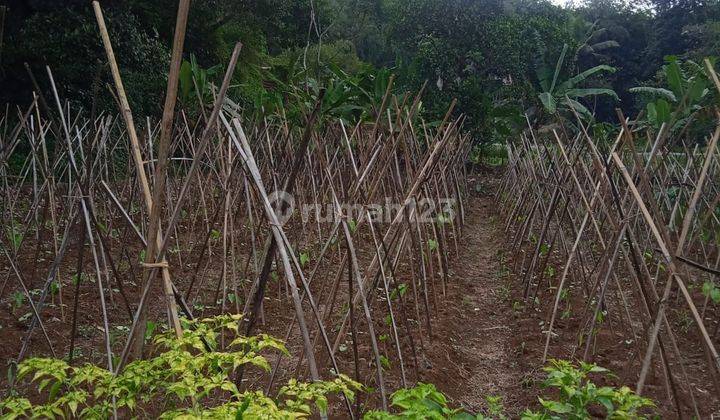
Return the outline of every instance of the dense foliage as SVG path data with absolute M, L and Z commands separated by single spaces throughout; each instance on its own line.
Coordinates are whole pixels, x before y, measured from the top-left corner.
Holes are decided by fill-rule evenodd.
M 16 393 L 0 401 L 0 415 L 4 418 L 110 418 L 114 413 L 124 418 L 138 415 L 162 418 L 204 419 L 249 418 L 307 418 L 314 413 L 327 414 L 330 404 L 329 395 L 338 395 L 352 402 L 356 393 L 365 391 L 360 384 L 341 374 L 332 380 L 305 383 L 292 379 L 279 390 L 278 397 L 274 399 L 257 390 L 248 389 L 241 392 L 231 378 L 240 366 L 254 366 L 270 371 L 270 365 L 262 353 L 270 349 L 288 354 L 283 343 L 267 335 L 247 337 L 238 334 L 238 315 L 224 315 L 196 321 L 184 320 L 183 338 L 177 338 L 171 330 L 158 334 L 153 340 L 157 354 L 148 359 L 131 362 L 118 374 L 92 364 L 73 366 L 61 359 L 33 358 L 23 361 L 18 367 L 18 379 L 31 378 L 43 400 L 37 403 L 37 395 L 32 396 L 33 401 Z M 567 361 L 552 361 L 545 369 L 547 376 L 544 386 L 557 390 L 557 397 L 547 396 L 538 399 L 539 411 L 527 410 L 522 414 L 522 419 L 585 419 L 591 417 L 589 410 L 602 411 L 607 418 L 642 419 L 644 410 L 654 405 L 651 401 L 636 395 L 626 387 L 598 386 L 590 380 L 589 375 L 608 374 L 607 370 L 592 364 L 581 363 L 577 366 Z M 467 419 L 506 418 L 501 397 L 488 396 L 486 412 L 473 415 L 459 408 L 452 408 L 446 397 L 431 384 L 419 383 L 413 387 L 396 391 L 391 398 L 393 411 L 370 411 L 364 414 L 365 420 L 424 419 Z
M 193 62 L 192 82 L 200 69 L 207 69 L 205 84 L 216 83 L 236 41 L 243 42 L 243 52 L 229 97 L 245 109 L 305 106 L 320 85 L 335 89 L 335 102 L 329 114 L 346 118 L 361 118 L 368 90 L 355 89 L 358 83 L 374 84 L 376 69 L 385 68 L 397 75 L 396 92 L 417 91 L 427 81 L 422 111 L 428 119 L 441 119 L 453 97 L 459 99 L 455 112 L 467 114 L 466 128 L 474 131 L 479 142 L 500 139 L 524 122 L 523 113 L 538 125 L 549 119 L 557 108 L 572 108 L 600 121 L 618 122 L 614 109 L 620 105 L 627 115 L 635 115 L 656 99 L 632 93 L 629 89 L 640 86 L 664 87 L 663 67 L 668 56 L 700 63 L 704 57 L 719 55 L 720 5 L 716 0 L 587 0 L 572 8 L 556 7 L 547 0 L 267 0 L 234 2 L 215 0 L 192 3 L 186 46 L 187 67 Z M 3 10 L 3 39 L 0 45 L 0 101 L 21 105 L 31 100 L 31 71 L 43 91 L 49 88 L 44 65 L 51 67 L 62 97 L 82 103 L 86 109 L 115 109 L 115 102 L 105 88 L 110 79 L 90 4 L 79 0 L 9 0 Z M 175 0 L 102 1 L 133 110 L 140 116 L 160 114 L 176 7 Z M 196 105 L 194 83 L 185 83 L 184 106 Z M 565 94 L 581 94 L 565 101 Z M 209 87 L 201 94 L 213 95 Z
M 158 354 L 151 358 L 132 362 L 117 374 L 95 365 L 72 366 L 62 359 L 36 358 L 24 360 L 18 367 L 18 378 L 30 377 L 45 398 L 44 403 L 34 404 L 26 397 L 14 396 L 0 401 L 0 415 L 4 418 L 110 418 L 115 412 L 122 418 L 138 415 L 165 418 L 205 419 L 210 418 L 292 418 L 305 417 L 314 412 L 326 412 L 328 408 L 328 394 L 341 394 L 351 400 L 360 385 L 341 374 L 332 381 L 301 383 L 293 379 L 280 389 L 280 399 L 272 399 L 258 390 L 239 390 L 233 380 L 233 374 L 239 367 L 254 366 L 269 371 L 271 366 L 261 352 L 271 350 L 288 353 L 282 343 L 266 335 L 247 337 L 238 335 L 238 316 L 225 315 L 197 321 L 184 321 L 183 337 L 178 339 L 171 330 L 153 339 Z

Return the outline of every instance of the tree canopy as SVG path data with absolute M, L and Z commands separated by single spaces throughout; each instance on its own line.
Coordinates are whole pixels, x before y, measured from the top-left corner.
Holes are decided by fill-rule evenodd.
M 236 41 L 243 42 L 243 50 L 230 97 L 246 109 L 258 106 L 269 100 L 288 101 L 288 85 L 327 84 L 329 80 L 360 75 L 373 78 L 372 69 L 386 69 L 397 76 L 396 88 L 416 91 L 427 81 L 422 112 L 431 117 L 440 117 L 454 97 L 459 101 L 455 112 L 467 114 L 466 127 L 485 140 L 502 134 L 505 124 L 498 124 L 498 114 L 513 112 L 541 117 L 548 104 L 544 77 L 549 74 L 559 81 L 569 81 L 580 74 L 586 74 L 571 93 L 583 93 L 571 100 L 599 121 L 615 119 L 614 108 L 620 105 L 630 114 L 645 109 L 647 99 L 630 91 L 633 86 L 661 86 L 666 56 L 699 62 L 703 57 L 719 55 L 720 4 L 713 0 L 646 0 L 641 3 L 618 0 L 587 0 L 565 9 L 543 0 L 261 0 L 233 2 L 210 0 L 192 3 L 185 50 L 188 63 L 193 59 L 195 73 L 225 64 Z M 79 0 L 10 0 L 2 10 L 4 42 L 0 48 L 0 101 L 19 105 L 31 101 L 32 72 L 41 90 L 48 89 L 45 65 L 52 70 L 62 96 L 90 108 L 113 110 L 112 95 L 99 94 L 110 80 L 90 4 Z M 175 0 L 104 1 L 102 4 L 134 112 L 155 117 L 160 111 L 176 7 Z M 586 73 L 597 67 L 607 71 Z M 209 80 L 220 76 L 209 71 Z

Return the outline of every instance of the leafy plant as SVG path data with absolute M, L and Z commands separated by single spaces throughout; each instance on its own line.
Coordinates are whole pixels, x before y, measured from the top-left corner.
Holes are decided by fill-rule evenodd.
M 615 72 L 616 68 L 606 65 L 599 65 L 583 71 L 578 74 L 560 82 L 560 78 L 569 45 L 565 44 L 555 65 L 554 72 L 548 65 L 541 65 L 537 72 L 537 76 L 541 91 L 538 96 L 545 111 L 551 115 L 566 113 L 572 110 L 588 120 L 592 120 L 592 114 L 584 105 L 580 103 L 579 99 L 601 95 L 607 95 L 618 101 L 619 99 L 614 90 L 606 88 L 583 88 L 579 86 L 591 77 L 598 74 Z
M 146 341 L 150 339 L 153 335 L 157 328 L 157 323 L 151 321 L 147 321 L 146 323 L 145 336 L 144 338 Z
M 357 229 L 357 221 L 353 219 L 352 219 L 348 221 L 348 226 L 351 232 L 351 233 L 355 233 L 355 232 Z
M 60 290 L 60 285 L 58 281 L 54 281 L 50 283 L 49 292 L 50 292 L 52 297 L 54 297 Z
M 407 291 L 408 286 L 404 283 L 400 283 L 397 287 L 391 291 L 390 296 L 391 299 L 394 300 L 398 297 L 402 297 Z
M 11 301 L 11 309 L 13 313 L 23 305 L 25 300 L 25 294 L 19 291 L 15 291 L 10 295 Z
M 503 400 L 501 396 L 486 396 L 485 398 L 488 408 L 488 414 L 494 418 L 503 419 L 507 418 L 503 413 L 504 411 Z
M 610 49 L 617 48 L 621 46 L 615 39 L 608 39 L 608 33 L 610 32 L 607 28 L 599 26 L 599 21 L 589 22 L 579 16 L 572 16 L 569 23 L 573 28 L 575 38 L 579 40 L 579 44 L 575 51 L 575 57 L 591 57 L 597 59 L 605 59 L 606 57 L 603 53 Z
M 22 235 L 20 226 L 15 220 L 11 220 L 8 227 L 6 229 L 6 235 L 9 242 L 13 250 L 16 252 L 18 251 L 22 243 L 23 239 L 23 235 Z
M 657 129 L 663 124 L 671 124 L 670 130 L 684 129 L 691 122 L 707 116 L 711 103 L 711 82 L 706 70 L 703 66 L 691 60 L 683 62 L 675 56 L 665 57 L 666 63 L 659 72 L 659 76 L 667 87 L 641 86 L 631 88 L 630 92 L 647 96 L 645 123 L 650 126 Z M 715 59 L 709 60 L 714 67 Z
M 702 294 L 716 304 L 720 304 L 720 289 L 712 282 L 708 281 L 703 284 L 702 289 Z
M 549 374 L 543 385 L 557 389 L 559 397 L 557 400 L 538 398 L 543 408 L 539 413 L 527 409 L 522 415 L 522 419 L 526 420 L 541 419 L 587 419 L 593 417 L 588 410 L 592 406 L 604 409 L 606 418 L 615 419 L 640 419 L 645 418 L 641 413 L 641 409 L 654 406 L 651 400 L 636 395 L 626 386 L 619 388 L 607 386 L 599 387 L 587 378 L 591 374 L 607 374 L 608 370 L 596 365 L 582 362 L 577 367 L 568 361 L 560 360 L 551 360 L 549 365 L 543 369 Z
M 200 66 L 195 55 L 191 53 L 189 61 L 185 60 L 181 65 L 179 76 L 180 100 L 186 104 L 193 102 L 193 98 L 196 102 L 198 93 L 201 99 L 204 104 L 212 103 L 212 98 L 211 81 L 222 69 L 220 65 L 215 65 L 209 68 L 205 69 Z
M 153 341 L 158 354 L 150 359 L 131 362 L 117 375 L 96 365 L 71 366 L 61 359 L 43 358 L 27 359 L 18 365 L 17 379 L 30 377 L 44 397 L 44 403 L 34 403 L 22 396 L 12 396 L 0 402 L 0 415 L 4 418 L 54 418 L 58 417 L 109 418 L 116 410 L 122 418 L 141 414 L 146 415 L 152 401 L 165 400 L 175 409 L 158 414 L 160 418 L 175 418 L 180 417 L 193 419 L 210 418 L 293 418 L 309 416 L 312 412 L 309 403 L 313 402 L 320 412 L 327 412 L 327 394 L 340 393 L 351 399 L 361 386 L 342 374 L 330 381 L 305 384 L 292 380 L 280 391 L 283 401 L 277 401 L 264 395 L 261 391 L 239 391 L 230 376 L 239 366 L 250 365 L 269 371 L 270 365 L 260 353 L 266 349 L 288 353 L 283 343 L 267 335 L 247 337 L 238 334 L 239 315 L 222 315 L 217 317 L 194 321 L 183 320 L 184 328 L 182 337 L 178 339 L 173 331 L 166 331 L 154 337 Z M 222 331 L 234 333 L 235 339 L 224 349 L 220 349 L 217 339 Z M 213 406 L 216 401 L 223 401 L 219 405 Z
M 307 265 L 310 261 L 310 256 L 308 252 L 302 252 L 299 257 L 299 262 L 301 266 L 303 268 L 307 266 Z
M 371 411 L 365 414 L 364 419 L 369 420 L 423 419 L 454 419 L 475 418 L 461 409 L 451 409 L 448 405 L 447 398 L 432 384 L 418 383 L 415 387 L 407 389 L 401 389 L 392 394 L 391 399 L 392 406 L 399 410 L 399 414 L 393 414 L 382 411 Z

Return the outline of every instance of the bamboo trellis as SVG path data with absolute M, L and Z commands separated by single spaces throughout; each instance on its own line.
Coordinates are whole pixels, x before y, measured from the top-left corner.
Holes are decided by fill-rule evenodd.
M 718 145 L 720 126 L 708 134 L 705 143 L 686 148 L 682 138 L 674 138 L 666 125 L 655 133 L 628 120 L 618 111 L 621 133 L 614 139 L 602 141 L 592 138 L 578 118 L 579 135 L 567 134 L 562 126 L 541 136 L 529 127 L 517 142 L 508 143 L 509 167 L 497 198 L 507 215 L 505 227 L 526 302 L 543 313 L 542 332 L 545 341 L 542 362 L 551 357 L 575 357 L 591 362 L 621 343 L 628 343 L 622 365 L 626 372 L 635 372 L 636 392 L 645 392 L 648 378 L 658 372 L 665 393 L 658 393 L 680 417 L 707 416 L 720 404 L 720 333 L 720 305 L 714 303 L 707 291 L 720 285 L 720 213 L 718 203 L 720 188 L 720 165 Z
M 420 379 L 418 363 L 432 334 L 432 317 L 447 290 L 449 261 L 456 252 L 464 221 L 465 161 L 472 144 L 450 109 L 438 127 L 430 129 L 418 115 L 422 91 L 406 103 L 387 91 L 373 121 L 352 123 L 320 117 L 322 93 L 302 124 L 295 124 L 278 114 L 252 119 L 225 98 L 239 50 L 237 45 L 211 113 L 192 117 L 182 110 L 175 115 L 169 144 L 162 146 L 168 127 L 146 120 L 136 132 L 127 100 L 121 100 L 122 115 L 89 115 L 61 101 L 48 68 L 54 101 L 48 102 L 38 93 L 29 107 L 1 116 L 0 144 L 1 212 L 0 300 L 20 292 L 30 312 L 21 343 L 14 347 L 16 363 L 32 354 L 100 360 L 111 370 L 120 371 L 130 357 L 141 357 L 146 321 L 160 322 L 178 330 L 177 316 L 190 318 L 221 313 L 244 313 L 243 330 L 247 335 L 266 331 L 285 339 L 295 358 L 274 360 L 271 375 L 240 372 L 236 381 L 244 386 L 243 375 L 272 391 L 280 378 L 326 379 L 343 372 L 380 390 L 376 405 L 386 408 L 389 391 Z M 286 203 L 274 200 L 274 190 L 293 195 L 295 210 L 286 217 Z M 101 336 L 81 331 L 89 323 L 94 326 L 99 318 Z M 112 67 L 116 83 L 122 82 L 118 68 Z M 81 356 L 81 350 L 105 349 Z M 315 209 L 307 219 L 303 208 Z M 346 403 L 350 415 L 358 414 Z

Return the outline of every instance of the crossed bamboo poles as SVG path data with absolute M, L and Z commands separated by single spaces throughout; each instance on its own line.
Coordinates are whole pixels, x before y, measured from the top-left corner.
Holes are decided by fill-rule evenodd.
M 18 288 L 30 304 L 32 316 L 16 360 L 23 360 L 31 349 L 31 337 L 39 326 L 48 352 L 59 357 L 66 349 L 58 347 L 58 335 L 70 336 L 70 360 L 76 357 L 81 298 L 92 280 L 103 323 L 103 339 L 108 369 L 119 372 L 131 357 L 141 357 L 147 321 L 158 319 L 153 280 L 161 276 L 162 305 L 170 327 L 182 334 L 180 320 L 219 302 L 215 311 L 245 313 L 244 330 L 248 335 L 273 325 L 289 303 L 293 316 L 285 335 L 289 343 L 301 342 L 300 357 L 293 359 L 294 369 L 282 369 L 287 362 L 277 357 L 266 387 L 270 390 L 278 377 L 309 375 L 315 381 L 350 368 L 355 379 L 378 386 L 381 407 L 387 407 L 387 380 L 404 387 L 417 378 L 425 342 L 433 337 L 431 319 L 449 283 L 448 260 L 456 253 L 464 219 L 465 161 L 472 145 L 461 129 L 462 119 L 452 119 L 452 106 L 439 126 L 431 130 L 417 114 L 422 94 L 394 96 L 391 81 L 372 123 L 319 120 L 321 97 L 299 128 L 281 115 L 266 115 L 255 121 L 233 110 L 226 98 L 241 46 L 235 48 L 209 114 L 204 109 L 195 119 L 176 109 L 177 75 L 189 2 L 180 1 L 164 111 L 159 126 L 148 120 L 137 131 L 99 4 L 93 4 L 112 75 L 121 118 L 103 114 L 90 117 L 62 102 L 48 68 L 54 100 L 48 102 L 39 91 L 29 107 L 18 112 L 17 125 L 3 132 L 0 150 L 3 226 L 0 297 Z M 285 210 L 269 200 L 271 190 L 291 192 L 299 206 L 328 204 L 336 215 L 330 223 L 303 219 L 297 210 L 284 224 L 277 216 Z M 62 320 L 71 322 L 70 332 L 47 328 L 48 303 L 58 296 Z M 385 222 L 374 218 L 377 203 L 396 202 L 395 213 Z M 28 256 L 53 255 L 46 274 L 36 264 L 28 271 Z M 17 155 L 24 159 L 17 173 L 10 173 L 8 162 Z M 303 247 L 313 252 L 312 269 L 300 257 Z M 346 202 L 359 205 L 359 214 L 345 214 Z M 127 327 L 126 339 L 120 342 L 114 334 L 118 327 Z M 425 207 L 421 203 L 438 203 L 450 199 L 453 205 Z M 0 121 L 6 128 L 12 123 L 8 112 Z M 76 279 L 66 291 L 65 274 Z M 351 416 L 359 411 L 345 401 Z M 30 144 L 29 153 L 19 152 L 23 144 Z M 342 350 L 349 339 L 352 352 Z M 135 256 L 144 248 L 142 262 Z M 73 309 L 66 315 L 64 301 Z M 266 299 L 274 291 L 278 299 Z
M 517 142 L 507 144 L 511 163 L 497 198 L 507 212 L 505 227 L 515 257 L 515 271 L 522 274 L 522 286 L 529 305 L 538 305 L 546 312 L 544 362 L 553 351 L 553 343 L 563 306 L 569 307 L 570 294 L 576 293 L 584 304 L 578 318 L 580 325 L 573 333 L 578 336 L 572 354 L 589 361 L 597 351 L 599 330 L 608 328 L 631 342 L 634 349 L 626 363 L 638 362 L 639 370 L 636 391 L 642 394 L 651 368 L 661 370 L 668 399 L 681 417 L 691 413 L 699 417 L 698 394 L 692 383 L 700 374 L 714 404 L 720 392 L 718 346 L 718 311 L 707 296 L 698 296 L 697 290 L 706 282 L 718 284 L 720 222 L 717 212 L 720 187 L 720 162 L 717 148 L 720 126 L 707 135 L 705 146 L 684 147 L 684 153 L 672 152 L 684 139 L 674 139 L 667 125 L 654 134 L 641 129 L 618 111 L 621 130 L 616 139 L 602 142 L 591 137 L 581 121 L 577 117 L 578 134 L 568 135 L 562 128 L 541 139 L 530 126 Z M 680 310 L 687 309 L 705 358 L 705 372 L 690 369 L 687 363 L 687 332 L 678 331 L 667 309 Z M 706 63 L 708 72 L 717 80 L 713 67 Z M 562 267 L 557 273 L 547 268 Z

